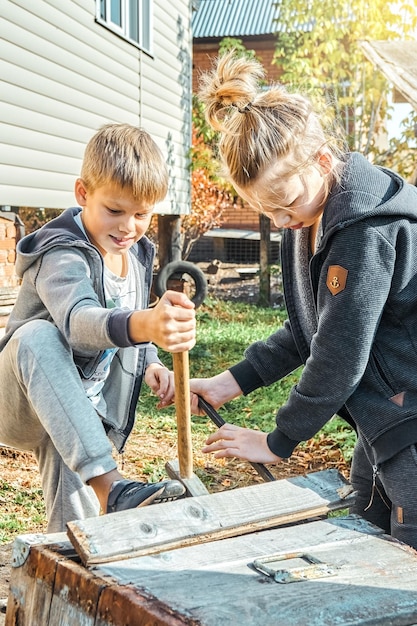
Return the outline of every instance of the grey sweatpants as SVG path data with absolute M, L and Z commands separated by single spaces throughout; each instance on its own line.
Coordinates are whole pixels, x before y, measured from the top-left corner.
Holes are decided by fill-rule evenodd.
M 33 451 L 38 461 L 45 501 L 48 521 L 48 532 L 66 531 L 66 522 L 76 519 L 83 519 L 98 515 L 100 509 L 98 500 L 93 490 L 85 483 L 92 478 L 116 469 L 116 463 L 112 456 L 112 447 L 100 419 L 86 395 L 72 357 L 71 350 L 56 327 L 47 321 L 37 320 L 26 324 L 16 331 L 0 355 L 0 441 L 15 448 Z
M 377 467 L 374 461 L 374 451 L 365 439 L 359 434 L 353 457 L 350 480 L 357 493 L 356 501 L 349 511 L 355 513 L 378 526 L 395 538 L 417 549 L 417 449 L 414 443 Z

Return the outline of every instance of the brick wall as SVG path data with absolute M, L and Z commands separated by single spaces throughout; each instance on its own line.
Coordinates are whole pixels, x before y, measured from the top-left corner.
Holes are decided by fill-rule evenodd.
M 19 217 L 14 212 L 4 212 L 0 211 L 0 333 L 4 332 L 10 312 L 15 302 L 17 295 L 20 283 L 15 271 L 16 249 L 16 245 L 18 241 L 24 234 L 24 227 Z
M 266 38 L 261 39 L 241 38 L 247 49 L 254 50 L 257 56 L 266 70 L 266 77 L 268 82 L 279 81 L 280 72 L 280 68 L 272 64 L 273 57 L 276 44 L 276 38 Z M 202 72 L 205 72 L 211 69 L 213 61 L 218 55 L 220 40 L 211 42 L 195 41 L 193 45 L 193 92 L 197 94 L 199 78 Z
M 230 206 L 225 209 L 222 214 L 222 221 L 221 228 L 242 229 L 258 231 L 259 229 L 259 214 L 247 205 L 242 205 L 238 204 L 237 206 Z M 271 223 L 271 231 L 275 232 L 279 230 Z
M 229 206 L 222 214 L 222 221 L 221 228 L 242 229 L 259 231 L 259 214 L 247 206 L 241 206 L 239 205 L 235 207 Z
M 15 270 L 16 248 L 17 242 L 23 233 L 23 224 L 16 214 L 9 212 L 0 212 L 0 291 L 6 288 L 16 288 L 19 283 Z

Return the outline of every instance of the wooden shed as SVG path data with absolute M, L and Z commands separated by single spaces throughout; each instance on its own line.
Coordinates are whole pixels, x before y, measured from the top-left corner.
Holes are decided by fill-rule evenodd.
M 22 536 L 15 541 L 10 591 L 5 626 L 237 626 L 334 626 L 338 624 L 345 626 L 412 626 L 417 624 L 417 553 L 412 549 L 385 536 L 382 531 L 356 516 L 328 517 L 329 513 L 347 506 L 352 496 L 350 487 L 334 469 L 317 473 L 113 514 L 68 524 L 68 534 Z
M 394 86 L 397 92 L 396 99 L 397 102 L 409 102 L 417 112 L 417 41 L 366 41 L 361 44 L 363 50 L 366 56 L 386 77 Z

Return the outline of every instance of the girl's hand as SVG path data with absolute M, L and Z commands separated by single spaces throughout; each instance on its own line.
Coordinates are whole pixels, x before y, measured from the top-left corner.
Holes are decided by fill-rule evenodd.
M 152 390 L 154 394 L 158 396 L 160 400 L 156 408 L 163 408 L 170 405 L 173 401 L 175 388 L 174 387 L 174 376 L 172 371 L 157 363 L 153 363 L 148 366 L 145 373 L 145 381 Z
M 226 402 L 241 395 L 242 391 L 230 371 L 227 370 L 211 378 L 190 379 L 191 403 L 191 410 L 194 415 L 205 415 L 198 405 L 198 395 L 203 398 L 216 409 L 217 409 Z
M 266 463 L 275 463 L 283 460 L 271 452 L 267 444 L 267 433 L 262 432 L 241 427 L 226 423 L 217 431 L 208 437 L 206 441 L 206 445 L 202 450 L 203 453 L 214 453 L 215 458 L 237 457 L 251 462 Z

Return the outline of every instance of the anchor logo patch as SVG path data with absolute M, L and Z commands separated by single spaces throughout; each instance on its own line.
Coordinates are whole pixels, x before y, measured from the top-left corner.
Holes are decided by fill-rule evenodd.
M 329 266 L 328 270 L 326 283 L 328 288 L 333 295 L 335 295 L 339 293 L 345 289 L 348 275 L 348 270 L 338 265 Z

